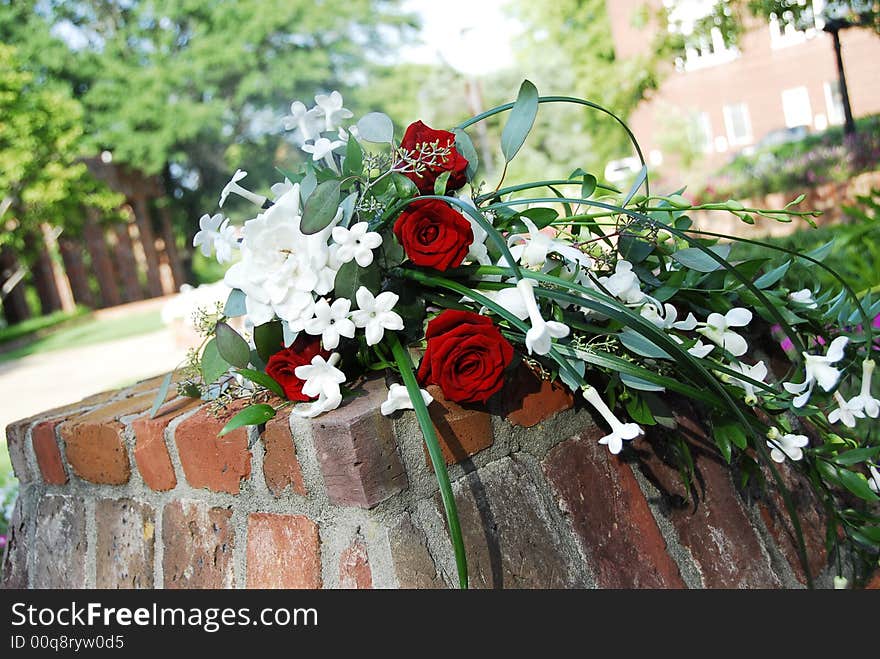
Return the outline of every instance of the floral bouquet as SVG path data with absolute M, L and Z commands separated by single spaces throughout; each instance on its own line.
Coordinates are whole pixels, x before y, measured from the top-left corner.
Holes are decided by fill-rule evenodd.
M 880 304 L 855 294 L 842 279 L 838 291 L 788 290 L 779 283 L 795 259 L 821 267 L 822 253 L 767 252 L 782 259 L 729 261 L 733 237 L 694 228 L 686 212 L 696 209 L 730 212 L 751 223 L 755 213 L 784 222 L 815 215 L 794 209 L 799 199 L 779 210 L 747 208 L 735 201 L 692 206 L 681 194 L 652 195 L 644 166 L 628 192 L 604 184 L 580 168 L 567 178 L 507 184 L 503 175 L 526 139 L 541 104 L 573 103 L 613 116 L 641 150 L 627 127 L 610 112 L 586 100 L 543 96 L 526 80 L 515 101 L 489 110 L 446 132 L 413 122 L 397 141 L 391 119 L 378 112 L 354 121 L 339 92 L 316 96 L 315 108 L 294 101 L 282 124 L 308 161 L 296 171 L 286 171 L 267 197 L 243 188 L 240 169 L 219 195 L 221 208 L 232 193 L 256 204 L 255 216 L 238 227 L 221 214 L 203 216 L 193 245 L 230 266 L 224 280 L 233 289 L 224 308 L 201 316 L 206 341 L 193 353 L 178 385 L 182 393 L 224 403 L 243 397 L 250 403 L 230 419 L 224 430 L 264 423 L 288 405 L 297 416 L 314 417 L 338 408 L 363 376 L 379 370 L 394 378 L 380 412 L 415 410 L 440 486 L 462 587 L 467 585 L 466 559 L 448 475 L 428 410 L 433 398 L 424 387 L 435 384 L 449 401 L 482 406 L 500 391 L 511 369 L 524 362 L 543 378 L 559 380 L 601 416 L 609 432 L 598 441 L 616 455 L 653 425 L 675 427 L 669 396 L 688 397 L 704 411 L 719 454 L 748 480 L 770 473 L 788 508 L 806 570 L 806 554 L 795 507 L 776 463 L 790 462 L 802 471 L 829 515 L 829 549 L 863 567 L 876 562 L 880 539 L 878 454 L 880 446 L 867 424 L 880 413 L 880 402 L 872 396 L 872 323 Z M 494 188 L 478 179 L 478 156 L 466 128 L 506 112 L 501 141 L 504 171 Z M 793 347 L 793 358 L 771 373 L 760 347 L 783 354 L 768 338 L 773 325 Z M 158 395 L 156 407 L 166 397 L 170 375 Z M 858 388 L 848 375 L 862 377 Z

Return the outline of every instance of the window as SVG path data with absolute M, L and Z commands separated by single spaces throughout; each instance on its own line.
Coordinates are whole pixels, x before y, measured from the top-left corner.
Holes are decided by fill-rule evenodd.
M 729 144 L 733 146 L 748 144 L 752 141 L 752 129 L 747 103 L 737 103 L 724 106 L 723 111 L 726 130 Z
M 663 0 L 668 10 L 668 29 L 670 33 L 679 34 L 683 37 L 684 47 L 675 60 L 676 68 L 681 71 L 690 71 L 732 61 L 739 56 L 739 51 L 725 42 L 722 32 L 718 27 L 711 25 L 716 9 L 717 0 Z
M 795 88 L 789 89 L 782 91 L 782 99 L 783 109 L 786 127 L 791 128 L 801 126 L 810 126 L 813 122 L 812 110 L 808 91 L 806 87 L 802 86 Z
M 692 116 L 690 139 L 693 147 L 702 152 L 711 152 L 713 149 L 713 133 L 709 114 L 705 112 L 695 112 Z
M 824 24 L 821 16 L 826 4 L 825 0 L 796 0 L 792 3 L 800 6 L 795 11 L 789 10 L 784 11 L 779 14 L 771 13 L 769 24 L 771 41 L 771 48 L 776 49 L 796 45 L 814 37 L 820 32 Z
M 824 90 L 828 124 L 839 125 L 844 123 L 844 112 L 842 96 L 838 80 L 832 82 L 824 82 Z

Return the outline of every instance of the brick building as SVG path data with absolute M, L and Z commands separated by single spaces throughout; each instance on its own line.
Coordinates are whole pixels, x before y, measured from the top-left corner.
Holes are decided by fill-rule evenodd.
M 686 52 L 673 63 L 660 88 L 631 115 L 630 123 L 652 165 L 668 176 L 680 170 L 681 157 L 674 145 L 676 129 L 698 160 L 700 171 L 711 172 L 742 150 L 752 148 L 770 133 L 787 127 L 814 132 L 844 122 L 832 36 L 821 29 L 821 22 L 801 31 L 784 17 L 768 22 L 751 18 L 737 48 L 726 45 L 720 31 L 708 39 L 689 41 Z M 880 38 L 869 29 L 849 29 L 840 31 L 844 64 L 853 114 L 856 118 L 880 112 Z M 645 0 L 608 0 L 607 5 L 617 55 L 624 58 L 636 55 L 651 47 L 652 35 L 634 24 L 633 17 L 645 6 Z M 713 0 L 677 0 L 678 24 L 683 26 L 682 33 L 687 35 L 688 23 L 703 14 Z M 812 0 L 819 16 L 823 1 Z M 647 0 L 657 8 L 663 0 Z

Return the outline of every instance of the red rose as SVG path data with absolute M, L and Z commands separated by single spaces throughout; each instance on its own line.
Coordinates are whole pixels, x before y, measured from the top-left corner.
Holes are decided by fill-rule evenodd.
M 295 375 L 295 368 L 309 364 L 314 356 L 320 355 L 327 359 L 331 353 L 321 349 L 320 337 L 313 337 L 303 334 L 296 339 L 292 345 L 274 354 L 269 358 L 266 368 L 266 373 L 274 379 L 282 388 L 288 400 L 295 401 L 309 401 L 314 399 L 302 393 L 304 381 Z
M 421 385 L 434 384 L 438 385 L 447 399 L 460 403 L 477 402 L 483 403 L 503 387 L 505 370 L 512 360 L 513 348 L 490 318 L 470 312 L 451 310 L 446 310 L 429 322 L 426 330 L 427 348 L 418 372 L 418 377 Z
M 421 194 L 433 194 L 436 178 L 449 170 L 450 176 L 447 183 L 446 190 L 455 190 L 463 186 L 467 182 L 466 173 L 468 162 L 455 148 L 455 135 L 448 131 L 431 129 L 419 120 L 408 127 L 404 135 L 400 147 L 417 156 L 420 152 L 419 145 L 425 144 L 432 145 L 436 142 L 438 149 L 452 148 L 444 157 L 436 156 L 428 163 L 429 155 L 423 152 L 421 160 L 426 166 L 422 171 L 404 173 L 414 182 Z
M 466 256 L 474 238 L 470 223 L 457 211 L 444 202 L 436 199 L 426 199 L 413 201 L 396 221 L 393 230 L 396 237 L 413 263 L 443 271 L 460 265 Z

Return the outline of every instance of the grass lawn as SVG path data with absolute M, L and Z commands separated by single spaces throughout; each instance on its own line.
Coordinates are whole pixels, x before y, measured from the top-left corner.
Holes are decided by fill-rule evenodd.
M 46 315 L 28 319 L 17 324 L 0 329 L 0 349 L 2 349 L 2 344 L 54 326 L 58 325 L 87 314 L 89 310 L 83 307 L 78 307 L 75 311 L 71 312 L 59 311 Z
M 102 319 L 89 318 L 63 327 L 26 345 L 7 352 L 0 352 L 0 361 L 18 359 L 32 354 L 95 344 L 153 332 L 164 328 L 159 309 L 123 317 Z

